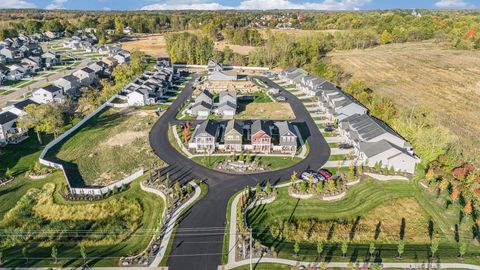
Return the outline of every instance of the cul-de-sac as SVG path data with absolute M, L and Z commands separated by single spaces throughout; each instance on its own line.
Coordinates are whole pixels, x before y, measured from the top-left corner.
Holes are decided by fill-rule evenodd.
M 480 11 L 480 3 L 473 0 L 382 1 L 336 0 L 268 0 L 139 1 L 9 0 L 0 4 L 0 269 L 46 270 L 51 269 L 253 270 L 334 269 L 480 269 Z

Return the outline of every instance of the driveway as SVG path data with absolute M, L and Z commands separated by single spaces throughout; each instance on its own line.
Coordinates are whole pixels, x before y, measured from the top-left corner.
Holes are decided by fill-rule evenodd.
M 193 80 L 199 76 L 195 74 L 173 103 L 154 125 L 149 135 L 150 144 L 155 153 L 170 166 L 171 170 L 181 171 L 179 181 L 183 183 L 194 178 L 204 180 L 209 188 L 207 195 L 190 208 L 180 222 L 174 240 L 171 254 L 166 254 L 169 256 L 167 264 L 170 269 L 216 269 L 221 264 L 222 246 L 226 221 L 226 207 L 230 197 L 247 186 L 252 186 L 269 181 L 273 184 L 283 180 L 289 180 L 293 171 L 301 172 L 307 169 L 317 169 L 327 162 L 330 155 L 330 148 L 318 129 L 310 114 L 300 100 L 288 91 L 283 91 L 282 95 L 286 96 L 296 116 L 295 122 L 303 136 L 308 141 L 310 148 L 309 153 L 305 159 L 289 168 L 276 171 L 242 175 L 220 172 L 203 167 L 179 153 L 168 141 L 168 129 L 169 123 L 177 122 L 175 116 L 181 108 L 184 100 L 188 99 L 193 91 L 192 86 Z M 284 89 L 277 84 L 265 77 L 255 76 L 272 88 Z

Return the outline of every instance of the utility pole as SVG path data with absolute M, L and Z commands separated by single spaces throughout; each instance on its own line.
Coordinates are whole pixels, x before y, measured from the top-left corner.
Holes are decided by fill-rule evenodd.
M 253 270 L 252 263 L 252 255 L 253 251 L 252 246 L 252 230 L 253 229 L 249 228 L 250 236 L 249 243 L 249 247 L 250 251 L 249 249 L 250 263 L 250 270 Z

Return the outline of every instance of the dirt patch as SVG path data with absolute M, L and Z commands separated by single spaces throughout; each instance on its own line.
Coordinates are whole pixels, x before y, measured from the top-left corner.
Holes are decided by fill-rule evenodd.
M 117 134 L 110 138 L 104 143 L 101 145 L 113 147 L 116 146 L 124 146 L 132 143 L 137 139 L 143 138 L 147 136 L 149 132 L 145 131 L 127 131 Z
M 295 119 L 295 115 L 289 103 L 273 102 L 269 102 L 265 103 L 253 103 L 247 104 L 244 110 L 239 113 L 236 117 L 238 119 L 251 119 L 280 120 L 291 120 Z
M 214 46 L 215 48 L 216 49 L 222 51 L 228 46 L 233 52 L 242 55 L 248 55 L 251 51 L 255 49 L 255 47 L 253 46 L 246 46 L 230 44 L 226 42 L 222 41 L 223 42 L 215 42 Z
M 168 57 L 168 53 L 165 39 L 163 35 L 148 35 L 144 36 L 137 36 L 134 38 L 135 40 L 123 42 L 121 44 L 122 48 L 131 51 L 135 51 L 135 50 L 144 52 L 145 54 L 150 55 L 154 57 Z

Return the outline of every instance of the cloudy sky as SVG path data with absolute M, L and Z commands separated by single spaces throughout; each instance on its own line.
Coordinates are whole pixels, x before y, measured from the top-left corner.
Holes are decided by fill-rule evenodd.
M 296 9 L 319 10 L 359 10 L 402 8 L 449 9 L 476 9 L 480 8 L 480 0 L 139 0 L 135 1 L 125 0 L 0 0 L 0 8 L 31 8 L 54 9 L 84 9 L 107 10 L 136 10 L 140 9 L 157 10 L 191 9 L 204 10 L 239 9 L 258 9 L 262 10 L 275 9 Z

